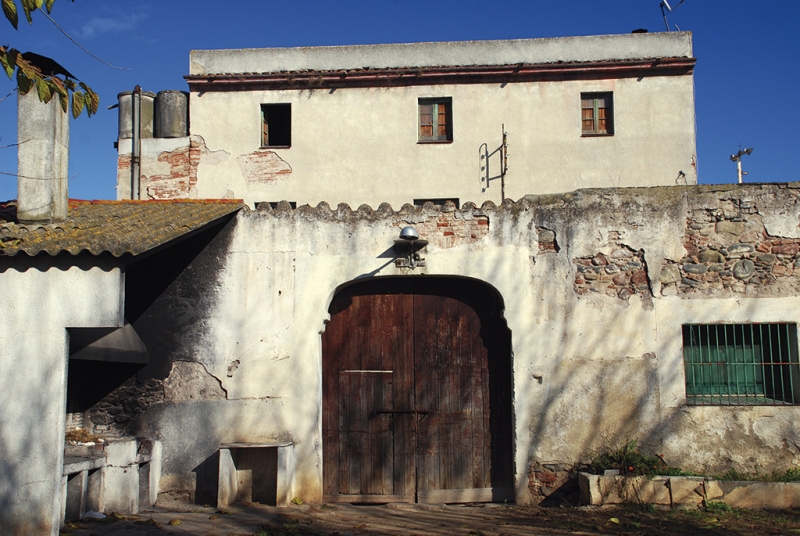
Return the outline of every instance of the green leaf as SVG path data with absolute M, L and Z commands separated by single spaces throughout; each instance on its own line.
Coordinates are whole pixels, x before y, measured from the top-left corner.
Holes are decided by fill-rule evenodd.
M 83 111 L 85 104 L 84 97 L 84 93 L 77 91 L 72 94 L 72 114 L 73 118 L 77 119 Z
M 30 91 L 33 86 L 33 81 L 29 78 L 25 76 L 24 72 L 20 68 L 17 71 L 17 84 L 20 94 L 25 95 Z
M 39 100 L 48 104 L 52 97 L 52 92 L 49 86 L 45 80 L 40 77 L 36 77 L 35 81 L 36 83 Z
M 51 13 L 52 8 L 55 0 L 47 0 L 45 6 L 48 13 L 48 14 Z
M 22 5 L 25 16 L 29 23 L 32 24 L 31 13 L 36 10 L 35 0 L 21 0 Z
M 94 92 L 90 88 L 89 91 L 86 95 L 87 114 L 90 116 L 96 114 L 99 108 L 100 100 L 99 96 Z
M 14 0 L 2 0 L 2 8 L 5 16 L 16 30 L 18 27 L 18 14 L 16 5 Z
M 59 99 L 63 113 L 67 113 L 69 104 L 69 99 L 68 95 L 59 94 Z
M 14 64 L 9 62 L 8 54 L 4 50 L 0 50 L 0 64 L 10 79 L 13 78 Z
M 43 4 L 43 0 L 34 0 L 34 5 L 35 5 L 37 9 L 41 9 L 41 8 Z

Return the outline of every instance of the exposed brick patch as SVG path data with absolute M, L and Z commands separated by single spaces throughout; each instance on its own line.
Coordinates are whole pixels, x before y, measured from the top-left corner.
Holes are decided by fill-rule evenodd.
M 676 294 L 686 297 L 721 296 L 735 294 L 745 294 L 755 296 L 795 295 L 800 293 L 800 239 L 769 236 L 754 203 L 736 199 L 721 199 L 719 209 L 697 209 L 690 211 L 686 221 L 684 247 L 686 254 L 680 261 L 664 260 L 661 272 L 662 295 Z
M 252 153 L 240 156 L 237 160 L 244 176 L 248 183 L 271 183 L 283 178 L 288 177 L 292 172 L 291 166 L 276 153 L 270 150 L 258 150 Z
M 600 252 L 595 255 L 572 259 L 576 269 L 576 274 L 573 285 L 574 290 L 579 296 L 591 293 L 600 293 L 627 301 L 632 295 L 638 295 L 644 299 L 649 299 L 651 292 L 643 250 L 635 251 L 628 246 L 617 244 L 608 255 Z
M 179 148 L 159 155 L 156 161 L 167 163 L 170 171 L 164 175 L 153 174 L 149 175 L 142 175 L 140 188 L 147 199 L 172 199 L 187 198 L 191 196 L 191 192 L 197 180 L 197 166 L 200 154 L 200 150 L 196 141 L 192 140 L 188 146 Z
M 445 249 L 477 242 L 489 233 L 489 218 L 478 210 L 466 209 L 458 211 L 446 205 L 440 213 L 428 217 L 422 222 L 415 221 L 411 222 L 404 220 L 396 222 L 396 226 L 401 227 L 411 224 L 418 230 L 421 238 L 428 240 L 429 244 Z

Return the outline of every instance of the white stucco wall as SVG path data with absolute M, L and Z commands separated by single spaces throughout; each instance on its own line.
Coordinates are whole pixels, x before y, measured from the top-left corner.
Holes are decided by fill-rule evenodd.
M 529 193 L 563 192 L 586 187 L 646 186 L 675 184 L 681 170 L 690 184 L 696 182 L 693 77 L 687 75 L 595 80 L 524 83 L 420 86 L 385 88 L 348 88 L 333 90 L 283 90 L 192 93 L 191 98 L 191 131 L 204 139 L 209 156 L 200 156 L 195 194 L 202 198 L 234 196 L 253 206 L 255 202 L 288 200 L 313 206 L 324 200 L 333 206 L 344 201 L 354 208 L 364 203 L 376 208 L 384 200 L 397 209 L 417 198 L 453 198 L 465 202 L 502 201 L 499 178 L 486 183 L 483 153 L 492 153 L 501 145 L 503 126 L 508 134 L 509 169 L 505 179 L 505 198 L 517 199 Z M 453 143 L 418 144 L 418 99 L 429 97 L 452 97 Z M 614 92 L 614 136 L 581 137 L 581 92 Z M 292 148 L 261 149 L 261 104 L 290 102 L 292 109 Z M 497 152 L 489 158 L 488 176 L 500 176 L 500 158 Z M 271 151 L 269 163 L 248 167 L 248 160 Z
M 737 286 L 694 293 L 659 281 L 662 264 L 689 262 L 685 248 L 688 215 L 715 213 L 723 219 L 723 206 L 758 206 L 741 217 L 747 225 L 760 223 L 762 217 L 780 228 L 774 214 L 786 214 L 787 242 L 797 239 L 797 190 L 755 186 L 738 189 L 727 187 L 583 191 L 563 196 L 546 196 L 499 208 L 491 206 L 443 215 L 438 210 L 410 212 L 330 211 L 325 207 L 240 214 L 219 290 L 219 300 L 195 358 L 223 387 L 226 400 L 165 404 L 146 418 L 161 432 L 165 450 L 163 489 L 181 485 L 198 460 L 166 460 L 172 446 L 187 456 L 187 416 L 203 423 L 208 444 L 236 441 L 293 440 L 297 459 L 296 494 L 309 503 L 322 498 L 321 379 L 321 337 L 331 299 L 340 286 L 360 278 L 404 275 L 410 277 L 454 276 L 475 278 L 495 288 L 504 299 L 506 320 L 512 335 L 516 494 L 518 502 L 531 501 L 529 473 L 534 464 L 572 464 L 588 461 L 594 453 L 637 439 L 648 451 L 662 453 L 670 463 L 692 470 L 717 470 L 721 467 L 767 471 L 797 463 L 800 449 L 799 407 L 691 407 L 686 405 L 681 324 L 713 322 L 800 322 L 800 297 L 788 287 Z M 576 261 L 601 253 L 612 258 L 616 251 L 640 256 L 648 276 L 645 290 L 626 299 L 600 292 L 578 293 Z M 415 224 L 429 244 L 424 254 L 427 266 L 412 271 L 396 268 L 390 248 L 402 225 Z M 436 222 L 463 220 L 488 216 L 488 233 L 478 236 L 446 236 Z M 538 227 L 555 231 L 557 251 L 540 249 Z M 713 223 L 704 230 L 714 242 Z
M 389 203 L 396 209 L 417 199 L 457 199 L 462 203 L 517 199 L 527 194 L 565 192 L 580 188 L 688 184 L 697 183 L 693 74 L 689 63 L 676 71 L 659 72 L 660 59 L 692 60 L 691 32 L 677 32 L 536 39 L 351 46 L 191 51 L 190 76 L 260 76 L 287 76 L 281 89 L 259 89 L 258 83 L 218 90 L 215 82 L 190 93 L 191 152 L 188 139 L 177 144 L 145 138 L 142 149 L 142 198 L 242 198 L 248 203 L 287 201 L 314 206 L 323 200 L 333 206 Z M 579 70 L 569 75 L 537 75 L 536 81 L 477 79 L 424 85 L 376 81 L 373 87 L 325 87 L 306 89 L 292 83 L 292 76 L 318 72 L 396 68 L 464 68 L 525 65 L 550 66 L 556 69 L 571 65 Z M 452 143 L 418 143 L 418 103 L 420 98 L 452 98 Z M 585 92 L 613 92 L 613 136 L 581 136 L 581 94 Z M 291 148 L 261 148 L 263 104 L 291 104 Z M 125 198 L 130 192 L 129 141 L 121 140 L 117 198 Z M 500 184 L 502 131 L 508 132 L 509 158 L 504 193 Z M 605 67 L 620 61 L 645 61 L 635 73 Z M 176 154 L 185 148 L 184 162 Z
M 58 534 L 61 510 L 61 486 L 65 427 L 68 354 L 67 327 L 110 327 L 122 325 L 122 275 L 116 264 L 108 262 L 90 263 L 72 262 L 68 259 L 21 259 L 5 259 L 0 266 L 0 293 L 4 298 L 5 313 L 0 316 L 0 449 L 2 456 L 0 463 L 0 526 L 4 535 Z

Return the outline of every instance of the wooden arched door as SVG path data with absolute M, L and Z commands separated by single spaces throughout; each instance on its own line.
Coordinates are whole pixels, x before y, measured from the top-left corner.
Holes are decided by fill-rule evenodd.
M 383 278 L 353 285 L 338 293 L 330 307 L 331 318 L 323 335 L 323 415 L 324 489 L 326 501 L 369 502 L 409 501 L 447 503 L 513 500 L 512 462 L 510 335 L 501 316 L 500 296 L 485 284 L 467 279 L 424 277 Z

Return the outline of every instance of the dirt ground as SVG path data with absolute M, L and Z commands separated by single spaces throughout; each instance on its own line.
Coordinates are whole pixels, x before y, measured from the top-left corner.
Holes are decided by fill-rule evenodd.
M 448 536 L 589 535 L 783 535 L 800 534 L 800 510 L 728 510 L 711 512 L 703 510 L 656 510 L 640 507 L 524 507 L 495 505 L 461 506 L 400 505 L 368 506 L 336 505 L 295 506 L 288 508 L 276 508 L 254 504 L 224 510 L 202 507 L 161 509 L 133 516 L 110 516 L 104 520 L 70 523 L 61 532 L 62 536 L 168 536 L 356 536 L 379 535 Z

